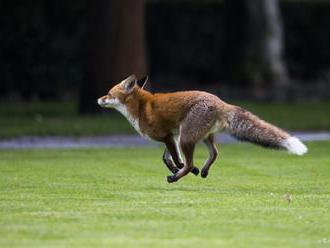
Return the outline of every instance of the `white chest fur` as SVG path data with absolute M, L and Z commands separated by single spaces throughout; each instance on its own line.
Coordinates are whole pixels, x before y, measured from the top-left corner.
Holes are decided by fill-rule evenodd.
M 150 139 L 149 136 L 146 135 L 141 132 L 139 124 L 139 120 L 138 118 L 134 118 L 129 112 L 126 106 L 126 105 L 120 103 L 116 105 L 115 108 L 117 110 L 127 118 L 127 119 L 137 132 L 142 136 L 146 138 Z
M 141 133 L 139 125 L 139 121 L 138 119 L 133 117 L 128 111 L 126 106 L 123 104 L 119 103 L 119 104 L 115 106 L 115 109 L 119 111 L 119 112 L 125 116 L 130 123 L 135 129 L 137 132 Z

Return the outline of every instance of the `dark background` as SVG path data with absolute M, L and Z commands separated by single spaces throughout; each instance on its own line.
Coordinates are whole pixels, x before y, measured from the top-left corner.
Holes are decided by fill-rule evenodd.
M 91 5 L 85 0 L 58 1 L 38 0 L 31 1 L 3 0 L 0 3 L 0 98 L 2 102 L 41 100 L 78 100 L 82 86 L 86 80 L 86 71 L 88 71 L 88 27 Z M 235 64 L 229 62 L 238 55 L 244 41 L 237 38 L 228 43 L 228 21 L 233 27 L 238 27 L 237 32 L 242 32 L 239 28 L 242 21 L 239 6 L 236 14 L 229 17 L 226 5 L 221 1 L 209 1 L 205 2 L 193 1 L 146 1 L 144 13 L 147 72 L 151 78 L 154 91 L 189 89 L 205 89 L 221 95 L 225 98 L 234 98 L 271 99 L 272 87 L 263 87 L 263 95 L 250 90 L 254 84 L 248 80 L 237 80 L 231 75 Z M 284 31 L 284 58 L 291 81 L 291 85 L 288 96 L 282 101 L 320 99 L 329 99 L 330 77 L 330 3 L 321 1 L 280 1 L 280 8 Z M 110 78 L 108 83 L 109 87 L 120 78 Z M 103 87 L 104 92 L 108 89 Z

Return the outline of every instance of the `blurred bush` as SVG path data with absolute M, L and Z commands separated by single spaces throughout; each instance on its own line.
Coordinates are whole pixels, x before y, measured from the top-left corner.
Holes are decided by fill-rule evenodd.
M 75 0 L 71 1 L 60 0 L 54 1 L 35 0 L 31 1 L 8 0 L 0 2 L 0 28 L 1 32 L 0 41 L 0 61 L 1 65 L 0 70 L 1 79 L 0 92 L 2 96 L 9 94 L 26 99 L 37 97 L 44 99 L 50 99 L 57 98 L 67 91 L 75 91 L 79 86 L 82 80 L 83 74 L 82 66 L 83 56 L 85 28 L 85 10 L 84 1 Z
M 14 0 L 2 0 L 0 4 L 0 28 L 1 32 L 0 41 L 0 96 L 4 99 L 13 96 L 25 99 L 30 99 L 36 97 L 42 99 L 56 99 L 68 97 L 77 94 L 84 76 L 84 55 L 86 31 L 86 0 L 57 1 L 37 0 L 32 1 Z M 194 1 L 174 2 L 154 1 L 147 4 L 146 19 L 147 41 L 150 74 L 159 81 L 174 80 L 199 84 L 218 82 L 226 76 L 224 69 L 224 53 L 226 49 L 224 41 L 224 11 L 222 3 L 210 1 L 205 3 Z M 301 79 L 307 83 L 319 78 L 324 74 L 328 75 L 330 70 L 330 51 L 328 47 L 330 40 L 329 26 L 330 20 L 330 3 L 325 1 L 318 2 L 308 1 L 281 2 L 281 6 L 285 28 L 285 43 L 286 59 L 291 77 Z M 170 84 L 162 86 L 171 88 Z

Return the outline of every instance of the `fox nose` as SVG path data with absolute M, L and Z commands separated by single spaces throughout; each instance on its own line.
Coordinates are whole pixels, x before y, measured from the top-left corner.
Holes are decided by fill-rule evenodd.
M 104 103 L 103 99 L 101 98 L 100 97 L 97 101 L 98 104 L 100 105 Z

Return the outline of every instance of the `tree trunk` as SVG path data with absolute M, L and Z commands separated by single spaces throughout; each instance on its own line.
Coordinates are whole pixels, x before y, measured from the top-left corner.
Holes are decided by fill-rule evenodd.
M 145 49 L 144 30 L 144 0 L 101 0 L 95 1 L 89 0 L 88 40 L 86 68 L 86 77 L 81 92 L 79 108 L 79 113 L 91 113 L 98 112 L 99 108 L 96 104 L 96 99 L 105 94 L 110 87 L 117 82 L 131 74 L 135 74 L 138 76 L 144 76 L 147 72 Z
M 227 0 L 226 6 L 229 11 L 228 15 L 238 16 L 235 12 L 239 7 L 240 14 L 235 24 L 228 27 L 231 28 L 240 26 L 238 29 L 229 31 L 229 36 L 234 32 L 239 32 L 240 34 L 235 34 L 235 37 L 230 39 L 240 38 L 239 42 L 234 42 L 239 48 L 234 57 L 230 59 L 228 66 L 235 69 L 229 71 L 231 79 L 243 82 L 244 80 L 252 86 L 256 95 L 260 94 L 263 95 L 265 89 L 276 89 L 272 93 L 275 98 L 279 100 L 285 97 L 289 82 L 288 74 L 285 63 L 283 59 L 283 30 L 278 0 Z M 236 48 L 232 44 L 230 50 Z

